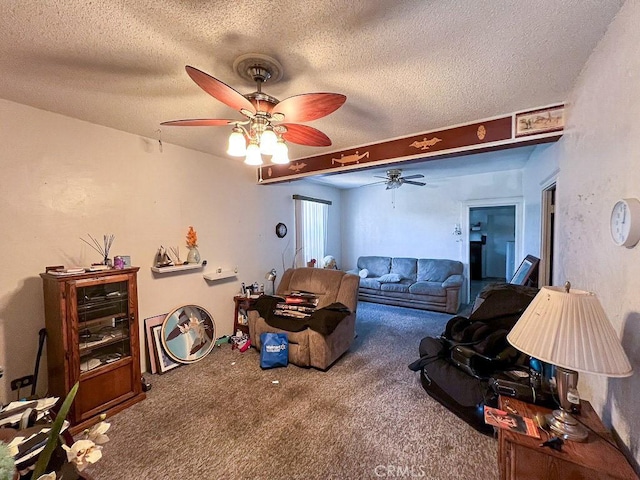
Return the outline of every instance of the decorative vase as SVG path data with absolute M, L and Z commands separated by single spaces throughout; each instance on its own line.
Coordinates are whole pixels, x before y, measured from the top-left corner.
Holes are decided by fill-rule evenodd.
M 198 249 L 195 247 L 189 247 L 189 251 L 187 257 L 187 263 L 200 263 L 200 259 L 201 259 Z

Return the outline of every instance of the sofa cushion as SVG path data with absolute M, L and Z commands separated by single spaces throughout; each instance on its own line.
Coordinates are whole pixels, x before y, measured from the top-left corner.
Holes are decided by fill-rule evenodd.
M 404 280 L 404 278 L 401 282 L 395 283 L 383 283 L 380 288 L 382 292 L 390 292 L 405 293 L 409 293 L 410 285 L 414 282 L 411 280 Z
M 412 284 L 409 288 L 409 292 L 412 294 L 430 295 L 439 296 L 446 296 L 446 290 L 442 286 L 442 282 L 437 282 L 419 281 Z
M 380 289 L 381 284 L 378 280 L 378 278 L 366 278 L 362 279 L 361 277 L 360 282 L 360 287 L 362 288 L 366 288 L 378 290 Z
M 390 273 L 380 276 L 378 279 L 379 282 L 384 284 L 385 283 L 396 283 L 400 282 L 402 278 L 400 274 L 394 273 Z
M 463 270 L 463 266 L 461 262 L 453 260 L 437 259 L 418 259 L 417 264 L 417 281 L 436 282 L 443 282 L 451 275 L 458 274 L 462 274 Z
M 417 258 L 407 258 L 399 257 L 397 258 L 393 258 L 391 262 L 391 268 L 390 272 L 398 274 L 403 278 L 408 279 L 415 281 L 417 273 Z
M 387 273 L 390 273 L 391 261 L 391 257 L 375 256 L 362 256 L 358 258 L 357 265 L 358 269 L 365 269 L 369 270 L 369 277 L 379 277 Z

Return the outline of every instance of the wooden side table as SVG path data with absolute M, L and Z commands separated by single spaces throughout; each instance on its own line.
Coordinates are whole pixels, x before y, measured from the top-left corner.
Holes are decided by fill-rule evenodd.
M 638 479 L 638 477 L 620 450 L 615 446 L 615 442 L 598 417 L 589 402 L 581 401 L 581 415 L 575 416 L 591 429 L 587 441 L 583 443 L 566 441 L 559 452 L 539 445 L 548 438 L 545 432 L 541 432 L 541 440 L 531 437 L 502 429 L 498 430 L 498 456 L 501 480 L 573 480 Z M 506 402 L 522 416 L 534 418 L 536 413 L 550 413 L 549 409 L 510 398 L 500 397 L 500 408 L 505 410 Z M 592 432 L 594 431 L 613 443 L 610 443 Z
M 250 309 L 255 303 L 258 298 L 252 298 L 241 295 L 235 295 L 234 298 L 235 307 L 234 312 L 233 335 L 235 335 L 238 330 L 248 335 L 249 333 L 249 328 L 248 323 L 241 323 L 240 319 L 242 318 L 243 314 L 246 320 L 246 311 Z

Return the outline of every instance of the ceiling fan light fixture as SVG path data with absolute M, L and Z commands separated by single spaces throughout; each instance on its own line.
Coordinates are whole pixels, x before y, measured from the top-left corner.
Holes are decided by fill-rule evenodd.
M 234 126 L 229 138 L 226 153 L 231 156 L 245 157 L 245 163 L 254 166 L 263 165 L 262 155 L 270 156 L 273 163 L 289 164 L 288 148 L 281 136 L 287 134 L 287 142 L 303 145 L 320 147 L 331 146 L 331 140 L 323 132 L 300 123 L 318 119 L 327 116 L 342 106 L 346 100 L 346 96 L 334 93 L 309 93 L 292 96 L 280 101 L 276 98 L 261 91 L 265 82 L 272 84 L 282 78 L 283 69 L 279 62 L 270 56 L 261 54 L 246 54 L 237 58 L 233 65 L 234 70 L 242 79 L 256 85 L 257 90 L 251 93 L 243 94 L 220 80 L 190 65 L 185 66 L 186 73 L 202 90 L 227 106 L 239 111 L 246 118 L 242 120 L 219 119 L 187 119 L 162 122 L 162 125 L 181 126 Z M 288 123 L 278 124 L 286 120 Z
M 258 166 L 264 164 L 260 153 L 260 149 L 256 141 L 253 138 L 246 150 L 246 157 L 244 163 L 251 166 Z
M 243 130 L 239 126 L 235 126 L 233 130 L 229 137 L 228 143 L 227 154 L 231 156 L 240 157 L 245 156 L 247 152 L 246 139 Z
M 279 138 L 275 146 L 273 155 L 271 160 L 273 164 L 287 164 L 291 162 L 288 156 L 288 148 L 283 138 Z
M 273 155 L 275 151 L 278 139 L 273 129 L 269 124 L 264 129 L 264 130 L 260 136 L 260 152 L 265 155 Z

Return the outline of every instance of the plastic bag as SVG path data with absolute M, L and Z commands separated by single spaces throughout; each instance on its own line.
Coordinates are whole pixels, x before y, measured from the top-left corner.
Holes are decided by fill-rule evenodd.
M 277 333 L 267 332 L 260 335 L 261 346 L 260 363 L 261 368 L 265 369 L 277 367 L 286 367 L 288 364 L 288 341 L 287 334 L 283 333 Z

